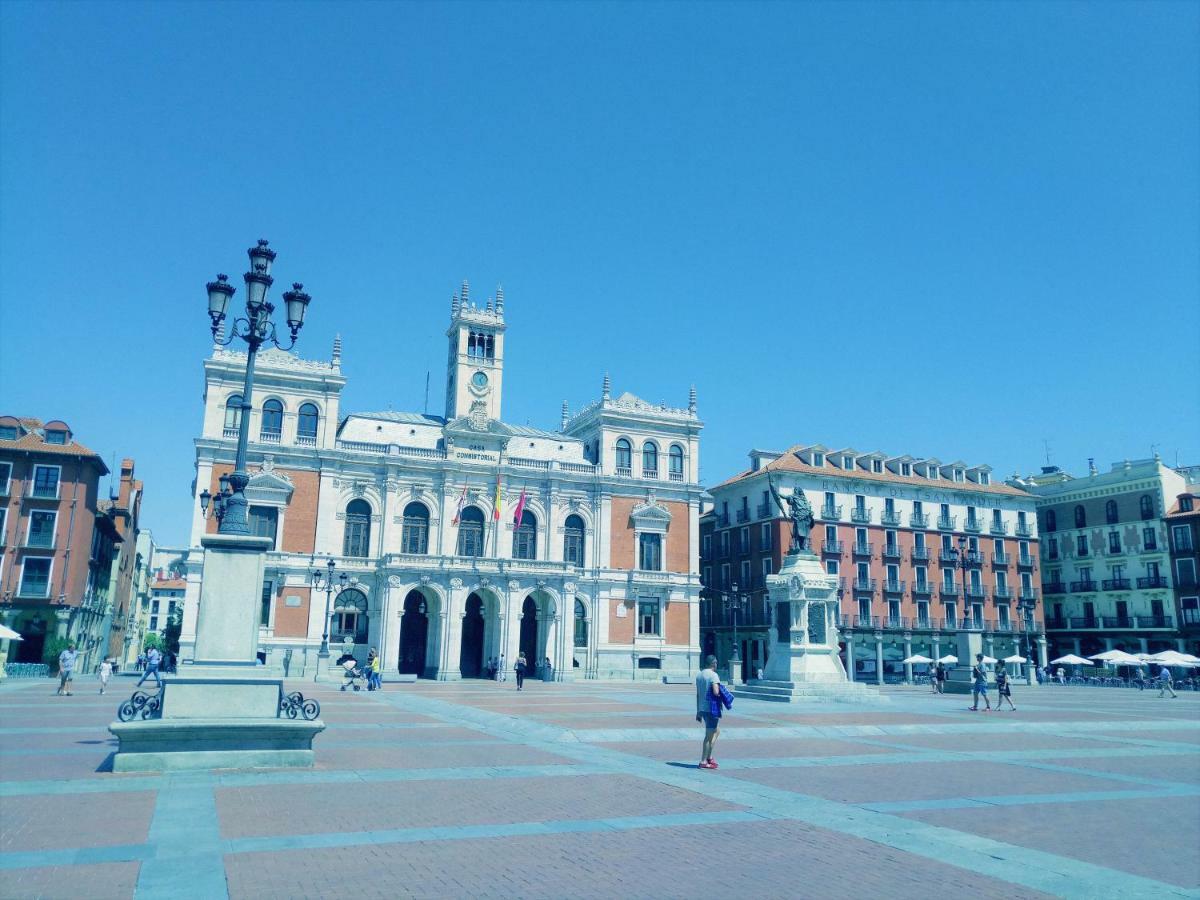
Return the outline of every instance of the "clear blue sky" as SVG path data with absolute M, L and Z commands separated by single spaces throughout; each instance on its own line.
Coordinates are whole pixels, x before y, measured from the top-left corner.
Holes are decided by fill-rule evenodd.
M 81 441 L 108 455 L 135 457 L 147 490 L 144 522 L 161 542 L 185 541 L 207 339 L 203 283 L 221 270 L 240 280 L 253 239 L 266 236 L 278 250 L 277 284 L 302 279 L 314 297 L 300 352 L 327 357 L 335 330 L 345 338 L 346 410 L 420 409 L 427 368 L 440 407 L 449 295 L 467 277 L 479 299 L 503 282 L 510 320 L 505 405 L 508 420 L 555 427 L 562 398 L 576 407 L 598 396 L 605 369 L 618 389 L 683 406 L 694 381 L 706 423 L 702 476 L 710 484 L 744 467 L 746 449 L 808 441 L 989 462 L 1005 475 L 1041 465 L 1047 439 L 1055 462 L 1076 471 L 1160 449 L 1167 462 L 1200 463 L 1200 214 L 1200 6 L 1194 3 L 474 4 L 9 3 L 1 4 L 0 410 L 69 421 Z

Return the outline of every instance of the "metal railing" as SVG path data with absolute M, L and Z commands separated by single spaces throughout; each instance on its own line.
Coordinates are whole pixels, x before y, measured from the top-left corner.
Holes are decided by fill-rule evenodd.
M 822 545 L 821 554 L 836 555 L 841 555 L 844 549 L 844 543 L 841 541 L 825 541 Z
M 958 600 L 961 592 L 958 584 L 948 584 L 942 583 L 938 589 L 941 600 L 953 602 Z
M 992 560 L 995 565 L 1002 566 L 1006 566 L 1010 564 L 1011 560 L 1011 555 L 1006 552 L 994 552 L 992 555 Z
M 882 553 L 884 558 L 894 558 L 899 559 L 902 555 L 899 545 L 885 543 Z
M 1131 585 L 1130 579 L 1126 578 L 1116 578 L 1112 579 L 1106 579 L 1102 581 L 1102 587 L 1104 591 L 1125 591 L 1130 589 Z
M 899 512 L 895 510 L 885 510 L 881 513 L 881 524 L 888 526 L 899 526 L 901 523 L 901 516 Z
M 993 599 L 996 601 L 1005 601 L 1013 599 L 1013 592 L 1011 588 L 1007 586 L 996 586 L 993 590 Z
M 1136 584 L 1139 589 L 1144 589 L 1163 588 L 1167 587 L 1167 582 L 1164 576 L 1156 576 L 1140 577 L 1136 579 Z
M 912 589 L 914 596 L 918 595 L 925 596 L 931 595 L 933 591 L 933 586 L 932 582 L 925 581 L 927 582 L 915 582 Z
M 1099 589 L 1097 582 L 1089 580 L 1080 580 L 1078 581 L 1072 581 L 1070 585 L 1072 593 L 1084 593 L 1095 592 Z
M 842 511 L 843 507 L 840 505 L 830 505 L 826 504 L 821 507 L 820 514 L 820 518 L 827 520 L 840 520 L 842 516 Z
M 954 530 L 956 526 L 957 516 L 939 516 L 937 522 L 938 529 L 945 530 Z
M 978 532 L 982 531 L 982 520 L 976 519 L 968 518 L 964 525 L 964 530 L 968 532 L 978 533 Z
M 852 523 L 865 524 L 872 522 L 872 513 L 871 509 L 864 507 L 855 507 L 851 511 L 850 516 Z
M 910 553 L 910 561 L 914 562 L 923 561 L 928 561 L 931 557 L 930 550 L 926 547 L 914 547 Z
M 905 580 L 885 580 L 883 587 L 884 593 L 896 594 L 900 594 L 904 593 L 906 584 Z
M 929 514 L 925 513 L 914 513 L 910 513 L 909 522 L 911 528 L 928 528 Z
M 1032 588 L 1028 588 L 1022 587 L 1020 591 L 1020 600 L 1031 600 L 1035 602 L 1039 600 L 1038 591 Z
M 852 551 L 853 555 L 860 556 L 872 556 L 872 545 L 870 542 L 862 543 L 857 542 L 853 544 Z
M 1017 565 L 1020 567 L 1031 567 L 1035 565 L 1035 560 L 1033 556 L 1028 554 L 1020 555 L 1017 556 Z
M 1046 594 L 1064 594 L 1068 592 L 1066 584 L 1062 582 L 1047 582 L 1043 584 L 1043 589 Z
M 740 509 L 736 511 L 736 522 L 739 524 L 743 524 L 748 522 L 750 518 L 749 511 L 748 509 Z
M 852 589 L 856 592 L 873 592 L 876 590 L 877 582 L 875 578 L 861 579 L 856 578 L 852 583 Z
M 986 596 L 986 590 L 982 584 L 971 584 L 969 583 L 965 585 L 964 591 L 965 595 L 970 598 L 981 599 Z
M 772 514 L 771 504 L 763 502 L 757 505 L 756 511 L 758 518 L 769 518 L 773 517 Z
M 1030 524 L 1018 522 L 1015 529 L 1016 536 L 1021 537 L 1028 537 L 1032 536 L 1032 529 Z
M 989 525 L 989 533 L 995 535 L 1008 535 L 1008 523 L 1002 520 L 1000 521 L 992 520 Z

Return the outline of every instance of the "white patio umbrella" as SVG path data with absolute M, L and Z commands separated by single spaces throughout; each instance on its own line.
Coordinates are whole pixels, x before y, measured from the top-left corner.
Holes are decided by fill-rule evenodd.
M 930 658 L 919 654 L 915 654 L 906 658 L 902 662 L 905 664 L 927 664 L 935 662 Z
M 1051 665 L 1061 664 L 1070 665 L 1093 665 L 1092 661 L 1072 654 L 1068 654 L 1051 661 Z
M 1197 661 L 1195 657 L 1172 650 L 1166 650 L 1150 656 L 1147 660 L 1164 665 L 1171 666 L 1181 666 L 1186 667 L 1195 665 Z
M 1009 663 L 1022 664 L 1026 662 L 1026 658 L 1017 654 L 1015 654 L 1003 659 L 1004 663 Z
M 17 640 L 23 640 L 22 636 L 17 632 L 6 626 L 0 624 L 0 639 Z
M 958 659 L 955 655 L 947 654 L 937 660 L 937 662 L 945 664 L 958 664 Z
M 1141 667 L 1147 664 L 1138 657 L 1121 650 L 1115 649 L 1091 656 L 1090 659 L 1102 661 L 1111 665 L 1122 666 L 1132 666 Z

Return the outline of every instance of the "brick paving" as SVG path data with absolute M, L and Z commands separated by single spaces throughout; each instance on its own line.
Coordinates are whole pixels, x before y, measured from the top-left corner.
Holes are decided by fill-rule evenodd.
M 55 698 L 51 682 L 0 685 L 0 898 L 27 898 L 354 897 L 695 897 L 717 892 L 773 897 L 928 897 L 933 893 L 993 897 L 1195 896 L 1200 880 L 1200 694 L 1169 702 L 1133 691 L 1060 688 L 1020 689 L 1017 713 L 970 714 L 963 698 L 888 687 L 885 702 L 852 706 L 738 701 L 718 745 L 719 772 L 694 769 L 701 731 L 692 719 L 692 688 L 638 683 L 531 684 L 518 695 L 511 682 L 389 685 L 382 694 L 342 693 L 333 685 L 294 684 L 321 701 L 328 730 L 318 738 L 315 769 L 161 775 L 113 775 L 107 723 L 132 686 L 119 678 L 110 694 Z

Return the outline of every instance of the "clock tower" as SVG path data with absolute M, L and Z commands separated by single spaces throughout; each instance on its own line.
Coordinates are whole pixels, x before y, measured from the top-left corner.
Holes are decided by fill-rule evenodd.
M 494 302 L 490 297 L 485 307 L 477 307 L 470 300 L 468 283 L 464 281 L 461 290 L 451 300 L 451 321 L 447 333 L 449 344 L 445 417 L 448 421 L 463 416 L 500 420 L 501 411 L 504 334 L 505 330 L 503 289 L 498 287 Z

